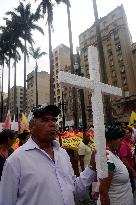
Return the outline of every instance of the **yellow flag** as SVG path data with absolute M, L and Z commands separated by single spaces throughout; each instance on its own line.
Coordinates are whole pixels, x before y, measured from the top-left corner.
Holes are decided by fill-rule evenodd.
M 130 117 L 129 126 L 131 126 L 135 123 L 133 122 L 136 121 L 136 114 L 133 110 Z
M 22 113 L 22 117 L 21 126 L 21 131 L 23 132 L 25 130 L 29 130 L 28 122 L 28 118 L 26 117 L 24 113 Z

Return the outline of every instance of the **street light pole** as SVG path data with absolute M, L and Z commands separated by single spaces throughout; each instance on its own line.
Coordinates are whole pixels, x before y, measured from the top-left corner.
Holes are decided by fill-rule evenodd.
M 107 75 L 106 71 L 106 67 L 104 53 L 103 49 L 101 33 L 100 28 L 100 22 L 99 22 L 97 6 L 96 0 L 92 0 L 93 4 L 94 12 L 95 21 L 96 29 L 97 45 L 99 55 L 100 67 L 101 81 L 104 83 L 108 83 Z M 112 109 L 111 105 L 110 98 L 109 96 L 104 96 L 105 113 L 105 117 L 107 122 L 112 122 Z
M 81 110 L 82 114 L 82 118 L 83 132 L 84 134 L 86 131 L 87 126 L 86 119 L 86 113 L 85 108 L 84 97 L 84 93 L 83 89 L 80 89 L 79 92 L 80 96 Z M 82 76 L 81 69 L 80 61 L 79 48 L 77 48 L 77 56 L 78 70 L 78 75 L 81 76 Z
M 65 111 L 64 98 L 64 91 L 62 87 L 62 123 L 63 131 L 65 131 Z
M 67 10 L 68 20 L 69 36 L 70 51 L 70 55 L 71 69 L 71 73 L 73 74 L 75 73 L 74 68 L 74 62 L 73 49 L 72 34 L 71 24 L 70 13 L 70 7 L 68 3 L 67 5 Z M 77 129 L 78 127 L 78 118 L 77 111 L 78 113 L 77 102 L 77 91 L 75 87 L 72 87 L 72 91 L 73 107 L 73 113 L 74 125 L 74 129 Z

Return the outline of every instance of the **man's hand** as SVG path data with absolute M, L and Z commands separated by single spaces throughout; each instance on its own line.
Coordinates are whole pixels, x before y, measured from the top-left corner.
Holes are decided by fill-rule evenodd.
M 90 164 L 90 168 L 94 171 L 96 171 L 96 164 L 95 160 L 96 150 L 93 150 L 91 155 Z

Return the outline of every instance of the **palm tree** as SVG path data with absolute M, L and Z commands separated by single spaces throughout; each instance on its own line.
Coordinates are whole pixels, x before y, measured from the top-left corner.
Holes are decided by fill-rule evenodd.
M 2 70 L 1 77 L 1 114 L 0 119 L 2 123 L 3 121 L 3 78 L 4 64 L 5 59 L 3 45 L 4 47 L 4 45 L 1 39 L 1 34 L 0 36 L 0 64 L 2 68 L 0 69 Z
M 40 11 L 42 10 L 43 17 L 47 12 L 48 31 L 49 35 L 49 51 L 50 69 L 50 103 L 53 104 L 54 104 L 54 100 L 53 85 L 53 70 L 52 53 L 51 36 L 51 32 L 53 17 L 53 2 L 52 4 L 51 0 L 41 0 L 41 2 L 38 7 L 39 12 Z M 73 51 L 72 34 L 71 26 L 70 13 L 70 1 L 68 0 L 56 0 L 54 1 L 58 4 L 61 3 L 61 2 L 66 4 L 67 8 L 68 20 L 69 36 L 70 50 L 71 70 L 71 73 L 74 73 L 74 64 Z M 76 98 L 76 92 L 75 88 L 72 88 L 73 102 L 73 110 L 74 124 L 75 130 L 78 126 L 77 107 Z
M 23 103 L 24 101 L 23 108 L 24 113 L 26 110 L 26 57 L 28 53 L 27 52 L 27 42 L 32 46 L 34 42 L 33 38 L 32 37 L 32 30 L 37 30 L 43 34 L 44 34 L 43 29 L 34 23 L 38 20 L 39 16 L 37 16 L 37 12 L 35 13 L 31 13 L 31 4 L 29 3 L 25 6 L 21 1 L 19 5 L 17 8 L 16 7 L 12 13 L 11 11 L 6 13 L 7 15 L 11 15 L 12 18 L 16 18 L 16 25 L 20 31 L 19 35 L 24 41 L 24 45 L 25 49 L 24 54 L 24 96 Z
M 4 55 L 5 58 L 5 56 L 7 57 L 7 61 L 6 61 L 8 68 L 8 93 L 7 106 L 7 110 L 9 109 L 9 105 L 10 93 L 10 61 L 12 53 L 12 47 L 10 39 L 9 31 L 7 27 L 1 27 L 1 29 L 3 32 L 1 36 L 1 49 Z
M 54 104 L 54 97 L 53 82 L 53 68 L 52 55 L 53 57 L 52 53 L 52 49 L 51 36 L 51 31 L 53 27 L 52 23 L 53 21 L 53 5 L 54 7 L 53 1 L 49 0 L 41 0 L 41 1 L 38 7 L 37 11 L 42 12 L 42 15 L 39 17 L 43 17 L 46 13 L 47 15 L 48 30 L 49 42 L 49 54 L 50 70 L 50 104 Z M 54 1 L 58 4 L 64 1 L 58 0 L 56 0 Z
M 38 65 L 37 60 L 42 57 L 42 56 L 46 54 L 46 52 L 41 52 L 41 48 L 39 47 L 35 49 L 32 47 L 30 47 L 30 52 L 29 50 L 30 55 L 34 58 L 35 62 L 35 76 L 36 90 L 36 107 L 38 104 L 38 92 L 37 77 Z
M 70 0 L 57 0 L 57 3 L 61 3 L 61 2 L 65 4 L 66 4 L 67 8 L 68 24 L 69 36 L 70 52 L 71 69 L 71 73 L 74 74 L 74 63 L 73 48 L 72 35 L 71 22 L 70 13 L 70 9 L 71 5 L 70 4 Z M 75 88 L 73 86 L 72 90 L 73 106 L 73 114 L 74 124 L 74 128 L 77 129 L 78 127 L 78 117 L 77 112 L 78 114 L 77 109 L 77 92 Z
M 20 31 L 18 29 L 17 22 L 18 24 L 16 17 L 14 19 L 13 16 L 11 20 L 10 20 L 6 18 L 6 24 L 10 29 L 10 31 L 11 41 L 13 45 L 12 46 L 12 52 L 13 52 L 12 56 L 14 60 L 14 115 L 16 120 L 16 118 L 18 119 L 17 113 L 16 100 L 16 65 L 19 60 L 21 60 L 21 57 L 19 52 L 18 51 L 18 47 L 22 52 L 22 54 L 25 50 L 25 48 L 22 44 L 22 43 L 19 38 L 20 36 Z
M 41 0 L 41 1 L 37 9 L 38 12 L 39 10 L 39 14 L 41 18 L 42 17 L 47 13 L 47 18 L 48 28 L 49 44 L 49 54 L 50 70 L 50 104 L 54 104 L 54 98 L 53 83 L 53 69 L 52 54 L 52 49 L 51 36 L 51 32 L 53 25 L 52 27 L 53 17 L 53 2 L 52 4 L 51 0 Z M 42 12 L 42 15 L 40 15 L 40 12 Z M 57 3 L 57 0 L 56 1 Z
M 6 19 L 6 27 L 1 27 L 2 31 L 3 31 L 2 35 L 2 39 L 6 46 L 5 54 L 8 55 L 8 65 L 9 69 L 8 86 L 8 106 L 7 106 L 9 110 L 9 106 L 10 90 L 10 58 L 13 58 L 14 60 L 14 114 L 16 117 L 16 65 L 17 61 L 21 59 L 20 55 L 17 49 L 20 48 L 22 52 L 25 50 L 25 49 L 21 42 L 19 38 L 19 31 L 17 26 L 16 25 L 16 18 L 12 18 L 10 21 L 8 18 L 4 18 L 5 21 Z

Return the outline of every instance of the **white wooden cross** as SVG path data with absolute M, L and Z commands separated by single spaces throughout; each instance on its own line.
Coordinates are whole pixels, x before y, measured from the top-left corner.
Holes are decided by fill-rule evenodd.
M 66 85 L 71 87 L 75 87 L 79 89 L 82 89 L 91 91 L 92 95 L 92 100 L 91 98 L 92 104 L 93 117 L 94 133 L 94 138 L 96 146 L 97 153 L 96 156 L 96 162 L 97 174 L 98 178 L 106 178 L 108 175 L 107 159 L 106 154 L 106 144 L 105 133 L 104 116 L 103 109 L 102 94 L 112 95 L 117 96 L 122 96 L 122 92 L 121 88 L 114 87 L 110 85 L 100 82 L 98 54 L 97 48 L 90 46 L 88 49 L 88 53 L 89 69 L 90 79 L 72 74 L 67 72 L 61 71 L 59 72 L 58 79 L 62 86 Z

